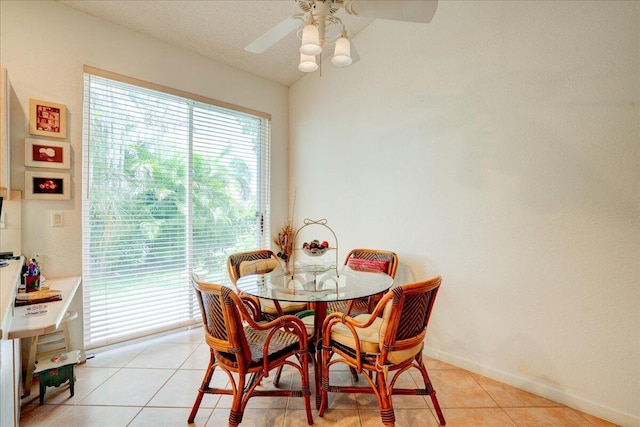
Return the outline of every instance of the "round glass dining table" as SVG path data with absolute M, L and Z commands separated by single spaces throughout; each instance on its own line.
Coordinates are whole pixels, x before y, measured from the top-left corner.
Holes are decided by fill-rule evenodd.
M 323 321 L 326 314 L 327 303 L 332 302 L 363 298 L 387 291 L 393 283 L 393 278 L 386 274 L 375 271 L 369 271 L 355 270 L 345 266 L 341 268 L 316 266 L 299 266 L 292 272 L 286 273 L 283 269 L 278 269 L 266 274 L 257 274 L 247 275 L 239 278 L 236 284 L 238 290 L 250 295 L 271 300 L 312 303 L 321 316 L 315 321 Z M 315 328 L 316 334 L 321 329 L 322 323 L 315 322 Z
M 258 297 L 274 300 L 296 302 L 327 302 L 348 300 L 367 297 L 388 290 L 393 282 L 393 278 L 382 272 L 355 270 L 343 265 L 338 271 L 335 267 L 309 266 L 299 266 L 292 272 L 287 273 L 279 268 L 269 273 L 247 275 L 239 278 L 236 284 L 239 290 Z
M 322 326 L 327 314 L 327 304 L 331 302 L 358 299 L 385 292 L 393 285 L 393 277 L 381 272 L 354 270 L 346 266 L 341 268 L 317 266 L 301 266 L 288 273 L 281 269 L 277 269 L 267 274 L 254 274 L 241 277 L 237 280 L 236 287 L 242 292 L 256 297 L 279 301 L 302 302 L 310 303 L 314 311 L 314 344 L 321 345 L 321 338 Z M 318 391 L 320 375 L 316 379 L 316 406 L 320 405 Z

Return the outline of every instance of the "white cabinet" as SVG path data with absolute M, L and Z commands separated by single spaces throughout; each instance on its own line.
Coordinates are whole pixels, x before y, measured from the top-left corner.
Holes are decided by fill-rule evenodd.
M 6 199 L 10 199 L 10 155 L 9 110 L 9 97 L 10 95 L 8 74 L 6 68 L 0 66 L 0 192 Z
M 18 426 L 20 414 L 20 362 L 21 358 L 20 353 L 20 340 L 10 340 L 3 337 L 0 341 L 0 426 Z
M 13 259 L 8 265 L 0 269 L 0 306 L 0 426 L 5 427 L 18 426 L 20 415 L 21 353 L 20 340 L 10 339 L 9 334 L 14 312 L 14 303 L 16 291 L 19 284 L 22 262 Z

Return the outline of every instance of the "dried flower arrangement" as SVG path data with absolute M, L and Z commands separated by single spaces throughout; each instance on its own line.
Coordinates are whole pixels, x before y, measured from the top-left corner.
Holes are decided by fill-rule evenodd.
M 293 249 L 294 230 L 292 225 L 296 199 L 296 190 L 294 192 L 292 207 L 288 222 L 285 226 L 281 228 L 279 234 L 274 239 L 274 243 L 278 246 L 279 250 L 277 256 L 285 262 L 285 270 L 288 270 L 288 265 Z
M 290 258 L 293 248 L 293 229 L 290 223 L 281 228 L 281 229 L 277 236 L 274 239 L 274 243 L 278 246 L 279 250 L 277 256 L 281 259 L 287 264 Z

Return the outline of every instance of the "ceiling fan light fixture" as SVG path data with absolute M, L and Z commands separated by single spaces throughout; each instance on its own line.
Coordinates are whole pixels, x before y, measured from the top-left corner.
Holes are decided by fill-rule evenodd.
M 326 52 L 325 58 L 331 56 L 331 61 L 334 66 L 346 67 L 361 60 L 355 44 L 347 38 L 345 25 L 337 14 L 341 9 L 349 15 L 372 19 L 383 19 L 421 23 L 430 23 L 436 11 L 438 0 L 294 0 L 298 5 L 301 11 L 292 15 L 245 47 L 246 51 L 254 53 L 262 53 L 271 46 L 294 31 L 301 42 L 299 46 L 299 53 L 301 57 L 298 67 L 301 71 L 312 72 L 321 68 L 322 52 Z M 329 50 L 322 47 L 334 45 L 334 51 L 332 56 Z
M 299 48 L 300 53 L 307 55 L 317 55 L 321 53 L 322 49 L 320 42 L 319 31 L 311 14 L 310 13 L 306 24 L 303 29 L 302 36 L 302 41 L 300 49 Z
M 343 34 L 340 38 L 336 40 L 335 45 L 334 55 L 331 61 L 334 65 L 342 67 L 349 66 L 353 61 L 351 57 L 351 45 L 349 39 Z
M 300 62 L 298 67 L 300 71 L 307 73 L 317 71 L 318 67 L 315 56 L 311 55 L 307 55 L 302 53 L 300 55 Z

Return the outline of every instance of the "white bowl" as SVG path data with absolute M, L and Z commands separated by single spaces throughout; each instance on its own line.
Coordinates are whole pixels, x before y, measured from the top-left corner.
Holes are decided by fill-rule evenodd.
M 322 248 L 303 249 L 304 253 L 309 256 L 315 257 L 323 255 L 327 252 L 328 248 L 326 248 L 322 247 Z

